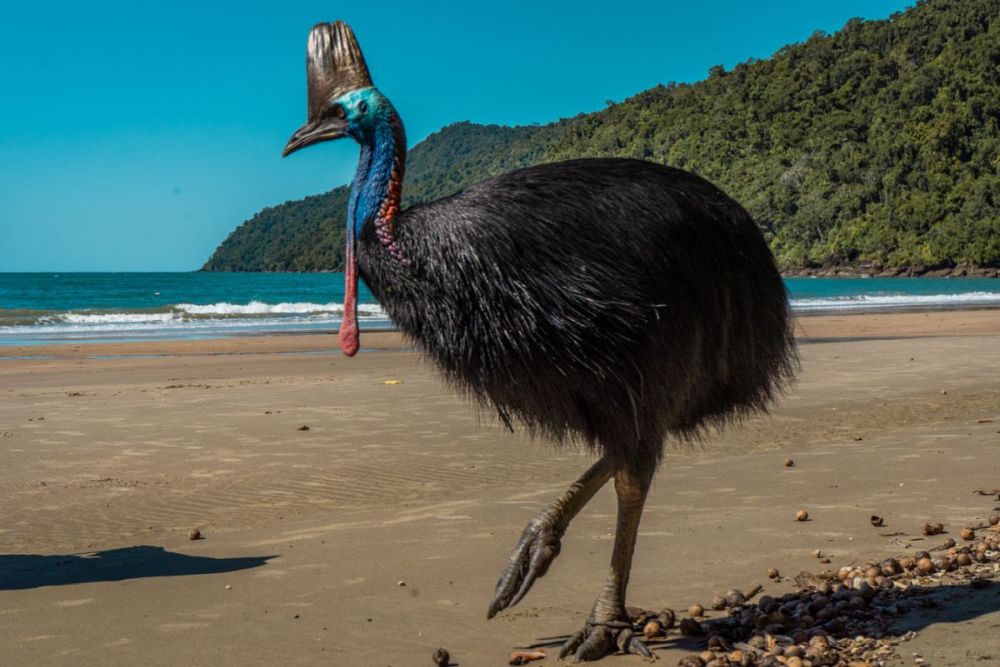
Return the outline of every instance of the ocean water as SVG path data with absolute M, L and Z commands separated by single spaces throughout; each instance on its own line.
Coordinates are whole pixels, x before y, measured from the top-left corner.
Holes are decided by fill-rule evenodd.
M 26 345 L 65 342 L 89 342 L 230 336 L 239 334 L 336 331 L 342 315 L 343 274 L 223 273 L 0 273 L 0 345 Z M 944 278 L 790 278 L 786 280 L 794 311 L 806 313 L 904 309 L 1000 307 L 1000 280 Z M 393 324 L 362 284 L 359 296 L 359 322 L 363 330 L 391 329 Z

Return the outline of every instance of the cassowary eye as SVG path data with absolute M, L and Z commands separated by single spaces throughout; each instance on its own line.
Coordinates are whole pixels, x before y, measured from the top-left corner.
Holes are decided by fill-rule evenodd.
M 333 108 L 333 112 L 336 117 L 343 120 L 346 116 L 346 112 L 342 105 L 336 104 Z
M 368 106 L 366 102 L 363 100 L 361 101 L 360 101 L 357 108 L 359 113 L 361 114 L 365 114 L 368 110 Z

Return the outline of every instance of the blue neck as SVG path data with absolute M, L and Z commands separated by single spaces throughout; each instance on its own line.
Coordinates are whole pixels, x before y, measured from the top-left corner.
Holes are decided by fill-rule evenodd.
M 361 144 L 359 164 L 352 186 L 348 206 L 348 231 L 353 233 L 356 239 L 365 224 L 390 207 L 398 208 L 406 154 L 405 132 L 397 114 L 393 110 L 387 118 L 379 122 Z

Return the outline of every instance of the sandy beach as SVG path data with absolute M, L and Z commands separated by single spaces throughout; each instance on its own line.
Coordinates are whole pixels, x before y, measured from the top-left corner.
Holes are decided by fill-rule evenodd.
M 458 666 L 505 665 L 512 649 L 581 628 L 606 574 L 615 516 L 614 493 L 606 487 L 576 519 L 563 541 L 562 554 L 520 605 L 488 622 L 485 613 L 496 579 L 524 524 L 590 464 L 591 454 L 513 435 L 444 386 L 432 369 L 394 333 L 362 334 L 362 351 L 354 360 L 339 356 L 334 335 L 296 335 L 134 343 L 0 348 L 0 665 L 431 665 L 431 652 L 445 646 Z M 798 321 L 803 373 L 773 413 L 712 435 L 700 449 L 669 454 L 646 507 L 632 574 L 630 605 L 681 610 L 727 590 L 762 584 L 771 596 L 792 590 L 791 580 L 768 581 L 769 567 L 790 575 L 899 555 L 941 543 L 919 532 L 925 521 L 940 521 L 952 530 L 986 520 L 1000 500 L 972 492 L 1000 488 L 1000 310 L 809 316 Z M 918 632 L 889 664 L 912 665 L 917 653 L 931 665 L 1000 665 L 1000 580 L 980 591 L 958 590 L 938 608 L 909 612 L 899 625 Z M 674 665 L 696 645 L 675 635 L 655 648 L 661 664 Z M 600 665 L 644 664 L 635 656 L 612 656 Z M 794 521 L 799 508 L 809 510 L 811 522 Z M 869 524 L 873 513 L 885 517 L 884 528 Z M 818 565 L 816 548 L 832 560 Z M 196 526 L 205 539 L 188 539 Z M 560 664 L 553 656 L 536 665 Z

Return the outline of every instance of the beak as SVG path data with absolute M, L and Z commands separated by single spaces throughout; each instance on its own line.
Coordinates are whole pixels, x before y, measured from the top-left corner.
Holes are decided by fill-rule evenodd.
M 297 130 L 288 141 L 282 153 L 282 158 L 300 149 L 323 141 L 341 138 L 347 136 L 347 122 L 337 118 L 324 118 L 317 121 L 308 122 Z

